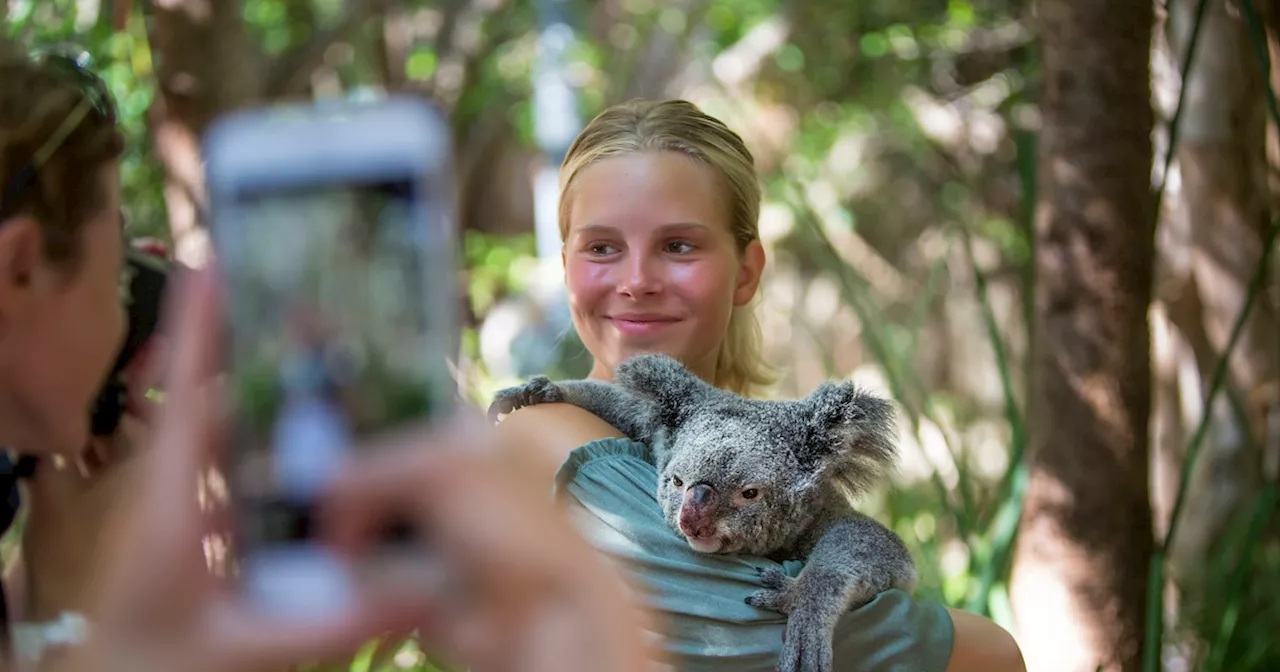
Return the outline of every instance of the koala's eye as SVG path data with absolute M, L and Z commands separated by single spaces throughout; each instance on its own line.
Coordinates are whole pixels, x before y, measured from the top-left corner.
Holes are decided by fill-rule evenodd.
M 672 475 L 672 484 L 676 487 L 683 487 L 683 481 L 677 476 Z
M 756 498 L 759 494 L 758 488 L 749 488 L 742 491 L 741 496 L 745 499 L 751 500 Z

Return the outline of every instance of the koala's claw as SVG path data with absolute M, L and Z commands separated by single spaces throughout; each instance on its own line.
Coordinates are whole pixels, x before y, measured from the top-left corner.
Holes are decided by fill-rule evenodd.
M 780 569 L 776 568 L 765 568 L 757 567 L 756 570 L 761 579 L 762 583 L 768 588 L 779 590 L 787 589 L 795 580 Z
M 765 589 L 760 590 L 745 598 L 746 604 L 759 608 L 789 614 L 794 606 L 793 591 L 796 580 L 777 568 L 755 568 Z
M 832 625 L 816 614 L 804 611 L 799 611 L 790 615 L 785 631 L 780 659 L 778 668 L 779 672 L 831 672 L 833 668 Z
M 557 403 L 565 400 L 563 392 L 555 383 L 545 376 L 535 376 L 523 385 L 506 388 L 497 392 L 488 409 L 488 415 L 490 422 L 496 422 L 499 415 L 505 415 L 526 406 L 548 403 Z

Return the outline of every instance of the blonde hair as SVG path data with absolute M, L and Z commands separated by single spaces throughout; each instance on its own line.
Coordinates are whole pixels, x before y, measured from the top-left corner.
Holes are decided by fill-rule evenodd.
M 739 255 L 743 254 L 750 243 L 758 239 L 761 192 L 753 156 L 740 137 L 719 120 L 704 113 L 692 103 L 682 100 L 653 101 L 634 100 L 605 109 L 592 120 L 571 145 L 561 166 L 560 176 L 562 197 L 559 207 L 559 224 L 562 241 L 568 237 L 571 189 L 584 169 L 605 158 L 648 151 L 673 151 L 695 159 L 715 172 L 724 189 L 731 230 Z M 714 385 L 741 394 L 748 395 L 775 382 L 775 373 L 764 360 L 761 328 L 754 312 L 754 301 L 734 309 L 717 359 Z

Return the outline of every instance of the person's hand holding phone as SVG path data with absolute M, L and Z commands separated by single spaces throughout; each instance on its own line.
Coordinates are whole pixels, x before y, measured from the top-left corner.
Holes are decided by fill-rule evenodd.
M 355 605 L 333 619 L 293 622 L 274 621 L 253 610 L 207 570 L 201 541 L 214 524 L 195 498 L 197 477 L 211 461 L 225 429 L 220 396 L 213 382 L 218 363 L 216 288 L 209 271 L 187 273 L 169 304 L 166 332 L 172 345 L 164 401 L 154 419 L 150 448 L 139 453 L 137 486 L 120 505 L 105 531 L 103 567 L 90 607 L 91 636 L 56 668 L 64 672 L 182 670 L 221 672 L 283 671 L 298 663 L 344 658 L 375 636 L 421 627 L 426 646 L 440 647 L 474 670 L 632 671 L 646 667 L 640 617 L 624 597 L 619 582 L 544 498 L 518 484 L 481 444 L 497 439 L 481 423 L 461 423 L 403 436 L 401 446 L 371 453 L 341 477 L 323 507 L 321 534 L 358 559 L 371 533 L 385 520 L 409 518 L 432 540 L 453 585 L 465 587 L 460 602 L 406 590 L 360 595 Z
M 340 479 L 322 511 L 322 524 L 330 541 L 358 557 L 361 548 L 373 546 L 381 523 L 404 516 L 430 541 L 446 592 L 435 594 L 418 624 L 421 646 L 473 671 L 507 670 L 559 672 L 640 670 L 647 660 L 639 639 L 647 617 L 625 600 L 622 581 L 569 525 L 543 489 L 536 490 L 491 448 L 496 434 L 477 417 L 455 422 L 409 438 L 402 445 L 385 447 Z

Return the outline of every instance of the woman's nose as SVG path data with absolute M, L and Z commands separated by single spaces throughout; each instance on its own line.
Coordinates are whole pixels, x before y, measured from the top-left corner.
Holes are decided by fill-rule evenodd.
M 634 297 L 660 293 L 662 289 L 660 262 L 651 255 L 640 253 L 631 253 L 623 263 L 622 272 L 618 286 L 618 292 L 627 296 Z

